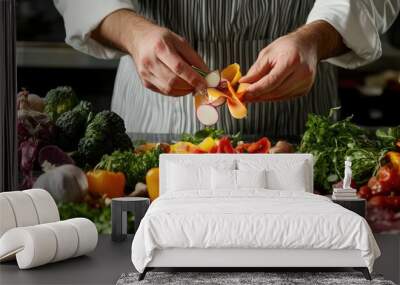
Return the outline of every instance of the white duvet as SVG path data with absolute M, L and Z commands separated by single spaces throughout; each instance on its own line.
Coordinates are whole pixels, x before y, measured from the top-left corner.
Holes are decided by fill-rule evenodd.
M 345 209 L 322 196 L 304 192 L 294 191 L 274 191 L 262 189 L 250 189 L 231 192 L 219 190 L 213 193 L 194 191 L 173 192 L 165 194 L 153 202 L 142 221 L 134 238 L 132 246 L 132 261 L 136 269 L 141 273 L 152 258 L 155 249 L 176 248 L 251 248 L 328 249 L 359 249 L 367 266 L 371 272 L 374 261 L 381 254 L 366 220 L 354 213 Z

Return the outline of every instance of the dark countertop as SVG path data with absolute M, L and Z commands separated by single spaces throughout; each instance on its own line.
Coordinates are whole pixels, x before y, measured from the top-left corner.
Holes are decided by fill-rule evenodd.
M 131 245 L 133 236 L 129 236 L 127 240 L 119 243 L 111 241 L 111 235 L 100 235 L 97 247 L 93 252 L 86 256 L 83 256 L 26 270 L 19 270 L 15 261 L 0 264 L 0 285 L 34 284 L 115 284 L 122 273 L 135 271 L 130 258 L 131 252 Z

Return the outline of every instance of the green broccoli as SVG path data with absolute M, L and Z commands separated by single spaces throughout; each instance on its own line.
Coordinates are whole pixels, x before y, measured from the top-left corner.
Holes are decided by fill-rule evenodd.
M 58 87 L 49 91 L 45 98 L 46 105 L 44 110 L 49 116 L 51 120 L 55 122 L 61 114 L 73 109 L 78 103 L 78 99 L 75 93 L 71 87 L 67 86 L 61 86 L 63 87 Z
M 58 131 L 57 140 L 58 144 L 63 150 L 68 151 L 77 149 L 78 144 L 80 139 L 83 137 L 89 120 L 92 115 L 92 104 L 86 101 L 82 101 L 71 110 L 64 113 L 57 119 L 56 124 Z
M 89 124 L 86 129 L 84 137 L 79 141 L 78 150 L 80 160 L 85 162 L 85 165 L 92 166 L 98 163 L 103 155 L 112 153 L 115 150 L 128 150 L 133 148 L 132 143 L 129 137 L 125 132 L 125 128 L 123 119 L 113 112 L 109 111 L 103 111 L 98 113 Z

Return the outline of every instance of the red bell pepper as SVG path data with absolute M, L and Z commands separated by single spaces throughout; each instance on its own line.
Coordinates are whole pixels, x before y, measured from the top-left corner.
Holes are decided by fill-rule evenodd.
M 219 140 L 219 142 L 217 152 L 218 153 L 235 153 L 235 151 L 231 143 L 229 138 L 228 137 L 224 137 Z
M 238 144 L 235 149 L 237 153 L 248 153 L 248 148 L 250 145 L 250 143 L 241 143 L 243 144 Z
M 256 142 L 250 144 L 247 149 L 248 153 L 269 153 L 270 147 L 271 149 L 271 144 L 268 138 L 264 137 L 262 138 Z

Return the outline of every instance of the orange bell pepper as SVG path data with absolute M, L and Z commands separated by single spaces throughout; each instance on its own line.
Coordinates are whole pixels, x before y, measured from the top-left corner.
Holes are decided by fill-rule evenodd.
M 100 194 L 101 196 L 105 195 L 110 198 L 114 198 L 124 196 L 125 182 L 125 175 L 121 172 L 114 172 L 103 170 L 93 170 L 95 171 L 90 171 L 86 173 L 87 178 L 88 182 L 88 191 L 94 193 Z
M 159 195 L 159 168 L 153 168 L 149 170 L 146 175 L 146 182 L 148 194 L 151 201 L 155 200 Z

